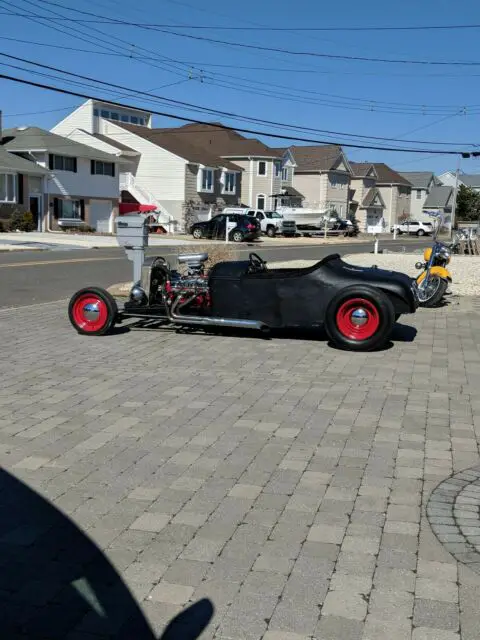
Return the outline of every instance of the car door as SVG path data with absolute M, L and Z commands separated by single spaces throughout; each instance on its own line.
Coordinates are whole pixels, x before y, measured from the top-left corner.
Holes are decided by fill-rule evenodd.
M 213 222 L 212 229 L 211 238 L 221 240 L 225 239 L 226 225 L 226 215 L 222 214 L 215 216 L 212 220 L 212 224 Z

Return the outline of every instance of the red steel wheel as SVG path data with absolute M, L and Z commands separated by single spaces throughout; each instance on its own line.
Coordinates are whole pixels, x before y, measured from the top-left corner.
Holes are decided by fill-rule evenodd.
M 72 324 L 79 333 L 89 335 L 102 335 L 108 332 L 113 325 L 118 312 L 116 303 L 113 297 L 105 290 L 94 287 L 79 290 L 72 298 L 69 305 L 69 318 Z
M 351 340 L 366 340 L 373 336 L 378 329 L 380 324 L 380 318 L 379 313 L 375 305 L 369 300 L 362 298 L 356 298 L 345 301 L 339 308 L 336 315 L 336 321 L 338 328 L 342 335 Z

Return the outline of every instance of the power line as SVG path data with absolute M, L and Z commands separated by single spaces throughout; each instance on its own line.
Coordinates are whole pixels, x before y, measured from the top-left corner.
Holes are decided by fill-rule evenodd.
M 207 77 L 202 70 L 197 68 L 201 81 L 221 87 L 239 91 L 240 82 L 231 83 L 232 78 L 249 83 L 245 87 L 252 93 L 263 96 L 290 102 L 296 102 L 306 104 L 320 104 L 327 107 L 349 110 L 372 111 L 390 113 L 405 113 L 427 115 L 439 115 L 452 108 L 457 110 L 459 106 L 437 105 L 430 107 L 405 103 L 390 103 L 325 93 L 293 88 L 266 82 L 260 82 L 217 72 L 216 75 L 224 76 L 228 80 L 219 80 L 214 77 Z M 178 61 L 162 56 L 167 61 L 177 65 L 177 70 L 179 64 L 187 68 L 175 71 L 153 64 L 152 66 L 182 75 L 187 72 L 188 66 L 182 61 Z M 107 47 L 109 53 L 99 52 L 99 54 L 121 56 L 131 58 L 148 65 L 144 57 L 139 58 L 135 56 L 116 53 L 111 53 L 112 49 Z M 324 96 L 322 99 L 310 99 L 298 94 L 299 92 Z M 284 92 L 272 91 L 264 86 L 268 85 L 289 91 L 288 97 Z M 150 50 L 140 47 L 139 49 L 158 55 Z M 259 89 L 252 89 L 251 84 L 262 87 Z M 58 28 L 47 25 L 43 25 L 58 31 Z M 105 32 L 95 29 L 100 33 L 109 37 Z M 62 15 L 47 9 L 56 16 Z M 134 47 L 133 43 L 126 42 L 129 46 Z M 22 0 L 31 5 L 30 0 Z M 345 105 L 341 100 L 349 101 Z M 364 106 L 353 106 L 357 103 Z M 47 19 L 41 15 L 40 19 Z M 49 3 L 58 6 L 57 3 Z M 32 14 L 38 16 L 41 14 Z
M 131 26 L 202 30 L 233 31 L 285 32 L 361 32 L 384 31 L 408 31 L 443 30 L 465 30 L 480 29 L 480 24 L 438 25 L 384 26 L 353 26 L 339 27 L 331 26 L 327 27 L 311 26 L 280 27 L 264 26 L 235 26 L 213 25 L 183 24 L 155 23 L 151 22 L 147 23 L 135 22 L 130 22 Z M 106 17 L 102 20 L 94 21 L 99 24 L 114 24 L 119 22 L 115 19 Z M 73 19 L 72 17 L 71 22 L 93 23 L 93 20 L 81 19 Z M 38 0 L 44 3 L 59 6 L 58 4 L 44 0 Z M 26 14 L 17 13 L 13 14 L 20 17 L 26 17 Z
M 306 138 L 243 128 L 235 128 L 217 123 L 211 123 L 174 114 L 151 110 L 152 114 L 177 120 L 216 128 L 222 130 L 233 131 L 282 140 L 286 140 L 321 145 L 332 145 L 331 141 Z M 0 74 L 0 79 L 3 79 L 22 84 L 52 91 L 66 95 L 70 95 L 93 101 L 106 102 L 119 108 L 123 108 L 139 110 L 136 106 L 111 101 L 90 94 L 86 94 L 24 79 L 4 74 Z M 383 151 L 426 154 L 439 155 L 456 155 L 463 154 L 467 156 L 479 154 L 480 152 L 475 152 L 463 150 L 439 150 L 385 147 L 370 145 L 350 143 L 346 143 L 341 145 L 347 147 L 361 149 L 371 149 Z
M 117 24 L 149 30 L 152 30 L 180 37 L 230 46 L 245 48 L 256 50 L 274 52 L 296 56 L 307 56 L 341 60 L 384 63 L 424 65 L 457 66 L 480 66 L 480 61 L 438 61 L 399 59 L 376 58 L 363 56 L 354 56 L 304 51 L 298 51 L 267 46 L 226 41 L 189 34 L 180 33 L 151 25 L 146 25 L 100 15 L 92 12 L 71 8 L 56 2 L 48 0 L 39 0 L 40 2 L 58 7 L 81 14 L 91 16 L 101 20 L 107 20 L 109 24 Z M 61 17 L 66 20 L 81 22 L 72 18 Z
M 344 132 L 326 130 L 299 126 L 247 116 L 231 112 L 224 111 L 206 108 L 195 104 L 155 95 L 148 91 L 144 91 L 127 87 L 88 76 L 68 71 L 51 65 L 47 65 L 40 63 L 21 57 L 0 52 L 1 56 L 52 71 L 84 80 L 90 83 L 92 82 L 110 87 L 116 90 L 126 91 L 128 96 L 139 94 L 167 103 L 213 114 L 219 116 L 230 118 L 245 120 L 259 124 L 278 127 L 294 129 L 307 132 L 326 134 L 336 136 L 343 136 L 367 139 L 368 140 L 380 140 L 392 142 L 403 140 L 397 139 L 370 135 L 366 136 Z M 473 146 L 473 143 L 418 141 L 410 141 L 414 144 L 455 145 L 462 145 Z M 63 79 L 53 76 L 48 76 L 56 80 Z M 31 72 L 27 69 L 19 68 L 24 71 Z M 79 84 L 86 85 L 83 82 Z

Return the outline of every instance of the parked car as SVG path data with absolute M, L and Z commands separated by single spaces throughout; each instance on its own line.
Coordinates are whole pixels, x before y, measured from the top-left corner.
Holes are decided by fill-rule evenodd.
M 407 220 L 399 224 L 396 224 L 391 227 L 392 234 L 396 228 L 399 235 L 403 233 L 414 234 L 418 236 L 431 235 L 434 231 L 433 223 L 426 221 L 427 222 L 421 221 Z
M 195 223 L 190 227 L 190 232 L 196 240 L 203 238 L 222 240 L 226 240 L 226 230 L 227 218 L 230 223 L 236 225 L 229 231 L 228 240 L 235 242 L 249 241 L 257 239 L 261 234 L 260 222 L 256 220 L 241 214 L 226 214 L 222 213 L 215 216 L 210 220 Z
M 274 211 L 268 211 L 245 208 L 225 208 L 222 213 L 237 213 L 257 219 L 260 223 L 261 227 L 261 231 L 269 237 L 273 237 L 278 234 L 280 234 L 286 237 L 294 237 L 297 231 L 295 221 L 291 220 L 284 220 L 282 215 Z

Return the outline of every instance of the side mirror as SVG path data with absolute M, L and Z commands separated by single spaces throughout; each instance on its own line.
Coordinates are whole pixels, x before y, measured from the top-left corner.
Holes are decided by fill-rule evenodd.
M 420 262 L 418 262 L 415 264 L 415 268 L 418 269 L 422 269 L 424 268 L 424 264 Z

